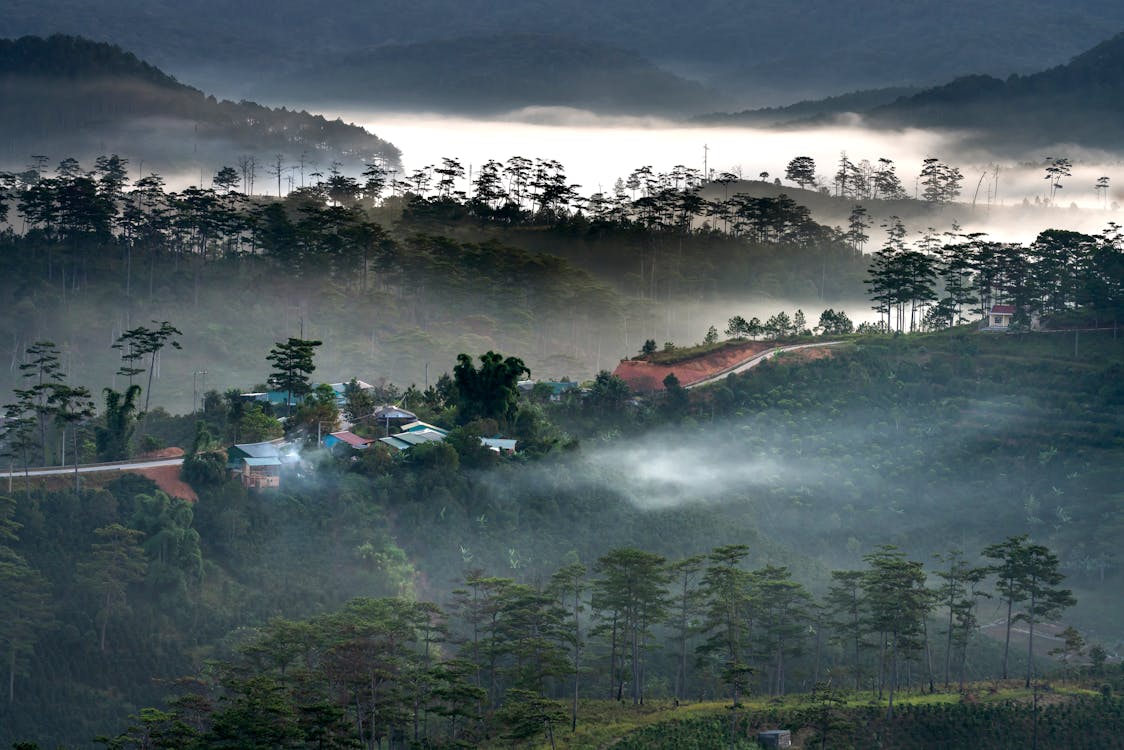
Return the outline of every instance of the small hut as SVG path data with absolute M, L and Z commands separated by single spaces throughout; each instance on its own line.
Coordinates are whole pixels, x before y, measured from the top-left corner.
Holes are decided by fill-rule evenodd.
M 761 731 L 757 735 L 757 742 L 764 748 L 792 748 L 791 732 L 788 730 L 778 730 Z

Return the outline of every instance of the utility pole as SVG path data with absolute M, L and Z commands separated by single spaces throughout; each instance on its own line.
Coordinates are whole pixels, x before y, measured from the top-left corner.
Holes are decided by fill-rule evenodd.
M 704 184 L 709 183 L 708 158 L 708 154 L 709 148 L 708 144 L 704 144 L 704 165 L 703 176 Z
M 205 385 L 205 380 L 207 373 L 207 369 L 200 370 L 193 371 L 193 407 L 192 411 L 193 417 L 197 412 L 197 407 L 199 402 L 198 397 L 198 390 L 196 386 L 196 380 L 197 376 L 202 375 L 203 394 L 206 392 Z

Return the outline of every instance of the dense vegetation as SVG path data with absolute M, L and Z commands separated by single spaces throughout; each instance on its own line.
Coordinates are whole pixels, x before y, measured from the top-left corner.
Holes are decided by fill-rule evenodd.
M 967 76 L 875 109 L 871 113 L 872 122 L 881 124 L 980 129 L 993 142 L 1019 145 L 1062 142 L 1116 149 L 1124 142 L 1124 130 L 1120 128 L 1121 94 L 1124 89 L 1124 34 L 1117 35 L 1062 65 L 1030 75 L 1013 75 L 1005 80 L 983 75 Z
M 326 342 L 319 355 L 324 377 L 424 383 L 425 363 L 451 362 L 461 351 L 517 350 L 536 372 L 556 377 L 594 371 L 658 327 L 664 340 L 692 334 L 681 306 L 705 293 L 823 296 L 826 301 L 860 297 L 867 260 L 788 198 L 741 196 L 702 198 L 698 176 L 686 170 L 661 175 L 642 167 L 611 195 L 580 196 L 557 162 L 519 158 L 480 167 L 466 197 L 463 167 L 455 160 L 397 175 L 392 164 L 371 161 L 359 181 L 335 170 L 283 198 L 249 197 L 253 168 L 215 166 L 211 187 L 169 191 L 157 174 L 129 184 L 127 160 L 110 155 L 85 166 L 67 159 L 52 173 L 41 162 L 20 173 L 0 175 L 0 210 L 10 222 L 0 237 L 0 263 L 11 312 L 0 325 L 16 356 L 36 339 L 51 339 L 67 351 L 92 387 L 111 383 L 117 354 L 101 343 L 150 320 L 171 320 L 183 331 L 191 362 L 172 354 L 162 375 L 166 406 L 189 403 L 192 372 L 207 369 L 212 383 L 252 385 L 260 380 L 251 365 L 277 341 L 301 332 Z M 268 294 L 246 295 L 248 289 L 270 289 Z
M 118 47 L 77 37 L 56 35 L 48 38 L 26 37 L 15 40 L 0 39 L 0 117 L 6 124 L 0 162 L 11 165 L 31 154 L 69 154 L 86 160 L 110 150 L 126 150 L 152 170 L 190 172 L 213 162 L 233 163 L 240 157 L 256 160 L 258 171 L 264 171 L 269 160 L 279 157 L 286 163 L 298 162 L 310 172 L 325 171 L 336 162 L 355 170 L 376 157 L 395 164 L 400 156 L 396 148 L 359 127 L 305 112 L 269 108 L 250 102 L 220 101 L 182 83 Z
M 252 195 L 252 170 L 216 166 L 211 186 L 168 191 L 157 174 L 129 185 L 126 160 L 106 155 L 88 170 L 72 159 L 3 176 L 2 284 L 9 295 L 13 395 L 3 428 L 11 466 L 118 458 L 166 443 L 185 447 L 195 504 L 172 498 L 143 479 L 33 481 L 10 477 L 0 533 L 8 687 L 1 738 L 84 743 L 108 733 L 110 745 L 245 746 L 255 737 L 276 744 L 509 742 L 566 730 L 561 699 L 733 699 L 807 691 L 826 678 L 889 704 L 944 684 L 1020 674 L 1030 686 L 1046 649 L 1001 648 L 978 634 L 980 622 L 1025 620 L 1032 629 L 1071 615 L 1095 647 L 1066 636 L 1063 660 L 1103 662 L 1120 614 L 1109 596 L 1121 579 L 1115 541 L 1121 524 L 1121 346 L 1112 327 L 1121 301 L 1119 236 L 1047 232 L 1031 248 L 925 237 L 910 250 L 898 231 L 868 266 L 861 213 L 845 233 L 824 227 L 791 198 L 738 192 L 733 174 L 705 185 L 694 170 L 637 168 L 606 192 L 583 198 L 557 162 L 519 158 L 480 165 L 470 184 L 455 158 L 401 175 L 387 161 L 369 160 L 359 181 L 336 169 L 280 200 Z M 608 371 L 556 402 L 543 387 L 517 398 L 514 381 L 553 367 L 587 372 L 607 329 L 644 342 L 679 300 L 727 291 L 847 296 L 867 277 L 900 329 L 942 329 L 926 336 L 877 336 L 877 325 L 812 361 L 783 359 L 693 393 L 668 379 L 660 396 L 638 401 Z M 347 412 L 360 417 L 381 401 L 403 401 L 423 418 L 451 430 L 448 439 L 394 455 L 381 444 L 355 455 L 306 450 L 336 419 L 335 395 L 313 385 L 317 381 L 381 372 L 386 378 L 361 407 L 349 389 Z M 223 444 L 280 436 L 285 415 L 287 436 L 307 452 L 277 492 L 250 491 L 227 476 Z M 987 337 L 955 324 L 971 311 L 996 301 L 1095 331 Z M 843 158 L 837 180 L 841 200 L 903 198 L 892 164 L 881 160 L 870 175 Z M 813 341 L 801 311 L 760 321 L 731 318 L 729 334 Z M 880 703 L 850 736 L 857 743 L 941 721 L 921 711 L 907 723 Z M 245 403 L 238 392 L 260 383 L 309 397 L 289 414 Z M 926 185 L 932 204 L 952 200 L 957 170 L 933 160 Z M 480 436 L 516 438 L 520 454 L 504 457 L 481 446 Z M 829 308 L 819 330 L 847 337 L 851 320 Z M 161 411 L 202 374 L 185 416 Z M 796 157 L 786 178 L 805 184 L 815 167 Z M 432 359 L 434 384 L 409 385 Z M 691 734 L 723 731 L 714 717 Z M 720 346 L 712 325 L 703 348 Z M 667 363 L 685 353 L 665 344 Z
M 1105 598 L 1120 580 L 1114 542 L 1122 519 L 1115 499 L 1121 476 L 1119 346 L 1110 331 L 1086 338 L 1076 359 L 1069 340 L 1051 334 L 987 337 L 964 332 L 916 337 L 863 337 L 850 349 L 814 362 L 768 364 L 699 396 L 672 393 L 640 410 L 601 377 L 587 396 L 557 403 L 521 401 L 513 417 L 498 412 L 457 429 L 448 441 L 397 457 L 373 448 L 357 460 L 312 457 L 304 478 L 289 476 L 280 492 L 249 492 L 223 478 L 224 457 L 201 452 L 190 474 L 200 496 L 194 507 L 165 497 L 144 480 L 122 479 L 103 489 L 25 493 L 15 479 L 7 548 L 27 562 L 16 582 L 40 593 L 30 636 L 36 651 L 21 651 L 10 725 L 15 737 L 50 737 L 36 720 L 47 710 L 68 741 L 120 730 L 105 721 L 178 694 L 169 714 L 138 714 L 150 730 L 196 733 L 236 744 L 267 709 L 292 740 L 312 732 L 355 733 L 344 693 L 320 693 L 317 684 L 343 687 L 361 674 L 323 671 L 375 665 L 392 643 L 395 656 L 375 703 L 365 692 L 360 704 L 395 736 L 412 737 L 415 710 L 431 734 L 541 732 L 545 714 L 562 733 L 564 708 L 535 702 L 536 690 L 560 697 L 569 692 L 574 597 L 560 592 L 578 590 L 585 669 L 578 694 L 642 696 L 719 697 L 733 687 L 768 694 L 809 688 L 817 678 L 890 690 L 889 673 L 914 694 L 930 679 L 978 679 L 1003 670 L 998 649 L 972 633 L 972 620 L 989 621 L 1004 606 L 996 582 L 948 587 L 942 575 L 968 581 L 952 557 L 925 565 L 930 590 L 997 593 L 965 609 L 917 598 L 913 616 L 935 606 L 924 627 L 901 632 L 899 669 L 879 672 L 878 620 L 862 615 L 860 631 L 847 631 L 848 582 L 873 605 L 882 596 L 870 571 L 907 563 L 882 544 L 900 544 L 917 572 L 932 553 L 965 550 L 968 569 L 990 562 L 976 555 L 1002 530 L 1048 544 L 1079 600 L 1074 620 L 1107 637 L 1118 615 Z M 703 593 L 682 599 L 684 581 L 688 591 L 745 592 L 745 663 L 754 674 L 725 669 L 718 622 L 687 631 L 687 670 L 679 659 L 679 604 L 693 608 L 692 622 L 706 623 Z M 632 611 L 642 650 L 613 655 L 612 621 L 613 571 L 632 570 L 670 588 L 671 601 Z M 454 381 L 418 399 L 419 415 L 453 427 L 462 411 Z M 472 436 L 498 430 L 524 441 L 525 457 L 505 460 L 473 443 Z M 202 418 L 215 436 L 228 433 L 235 403 L 208 397 Z M 177 688 L 166 681 L 196 671 L 213 656 L 224 664 Z M 402 601 L 347 600 L 410 593 L 449 614 Z M 509 706 L 478 723 L 479 686 L 489 693 L 487 707 Z M 576 579 L 555 576 L 574 562 L 590 569 Z M 97 566 L 116 559 L 131 561 L 99 576 Z M 1028 668 L 1012 647 L 1010 672 Z M 837 614 L 816 614 L 813 595 Z M 662 574 L 661 561 L 682 561 Z M 683 452 L 682 441 L 705 447 Z
M 728 101 L 714 91 L 659 68 L 637 54 L 600 43 L 571 40 L 544 34 L 510 34 L 385 44 L 320 63 L 297 73 L 288 70 L 268 76 L 251 90 L 254 96 L 275 100 L 308 102 L 336 106 L 343 101 L 392 110 L 425 110 L 439 104 L 441 110 L 488 114 L 535 106 L 575 107 L 613 114 L 647 112 L 673 116 L 720 108 Z

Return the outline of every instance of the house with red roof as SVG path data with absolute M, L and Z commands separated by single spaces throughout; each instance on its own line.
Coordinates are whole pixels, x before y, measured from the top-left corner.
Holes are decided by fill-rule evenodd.
M 987 312 L 979 327 L 980 331 L 991 332 L 1007 332 L 1013 330 L 1012 325 L 1018 311 L 1015 305 L 1005 304 L 993 304 Z M 1039 315 L 1031 312 L 1029 319 L 1029 330 L 1040 330 L 1041 326 Z
M 1013 317 L 1016 313 L 1016 309 L 1014 305 L 1001 304 L 993 304 L 986 314 L 984 321 L 981 321 L 980 330 L 992 332 L 1004 332 L 1009 330 Z
M 331 433 L 323 438 L 323 445 L 330 449 L 334 448 L 336 445 L 345 444 L 356 450 L 363 450 L 370 446 L 375 439 L 365 438 L 345 430 Z

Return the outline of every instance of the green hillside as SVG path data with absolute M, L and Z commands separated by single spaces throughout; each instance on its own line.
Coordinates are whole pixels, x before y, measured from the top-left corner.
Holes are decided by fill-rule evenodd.
M 341 57 L 310 64 L 304 70 L 266 74 L 248 89 L 251 95 L 273 101 L 298 102 L 304 105 L 359 106 L 389 110 L 449 110 L 488 115 L 526 107 L 556 106 L 586 109 L 613 114 L 643 114 L 680 115 L 720 107 L 726 100 L 714 90 L 661 69 L 635 53 L 601 43 L 572 40 L 545 34 L 515 34 L 420 41 L 408 44 L 392 43 L 360 49 Z
M 78 37 L 56 35 L 48 38 L 30 37 L 0 41 L 0 118 L 8 125 L 0 152 L 0 163 L 9 169 L 23 168 L 31 154 L 44 154 L 57 161 L 67 156 L 85 160 L 110 152 L 127 152 L 154 171 L 190 173 L 213 163 L 237 164 L 239 157 L 254 157 L 263 183 L 268 160 L 280 155 L 284 163 L 305 161 L 326 167 L 334 161 L 358 172 L 365 162 L 378 158 L 396 164 L 400 155 L 397 148 L 360 128 L 300 111 L 267 108 L 252 102 L 221 101 L 183 84 L 119 47 Z

